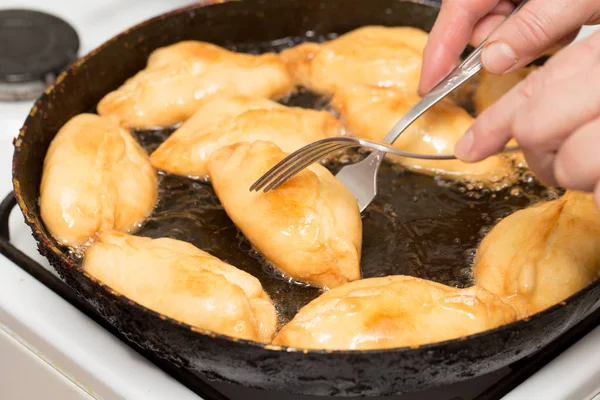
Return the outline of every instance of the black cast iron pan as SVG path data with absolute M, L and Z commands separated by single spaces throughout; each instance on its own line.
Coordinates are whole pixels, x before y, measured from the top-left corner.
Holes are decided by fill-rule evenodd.
M 16 140 L 13 164 L 14 188 L 20 207 L 42 253 L 71 287 L 131 341 L 178 365 L 211 379 L 282 392 L 330 396 L 371 395 L 391 395 L 456 382 L 499 369 L 541 348 L 583 317 L 600 300 L 600 280 L 563 302 L 528 319 L 469 337 L 425 346 L 374 351 L 300 351 L 263 345 L 207 332 L 197 332 L 187 326 L 148 310 L 113 292 L 80 269 L 78 262 L 53 240 L 46 230 L 40 216 L 38 201 L 43 160 L 50 142 L 60 127 L 76 114 L 92 111 L 100 99 L 144 66 L 150 52 L 159 47 L 186 39 L 202 40 L 243 50 L 276 50 L 308 37 L 310 41 L 333 33 L 342 33 L 364 25 L 409 25 L 430 30 L 438 10 L 438 2 L 424 0 L 295 0 L 273 1 L 246 0 L 219 4 L 204 3 L 170 13 L 141 24 L 117 36 L 76 63 L 52 85 L 36 103 Z M 393 274 L 411 274 L 458 286 L 469 285 L 468 258 L 484 231 L 496 220 L 544 195 L 543 189 L 523 183 L 518 197 L 505 192 L 475 194 L 464 188 L 448 188 L 433 179 L 401 171 L 388 165 L 381 169 L 381 192 L 364 216 L 364 241 L 362 270 L 365 277 Z M 247 245 L 220 208 L 209 185 L 169 176 L 162 178 L 162 198 L 155 213 L 138 234 L 152 237 L 165 236 L 186 240 L 259 277 L 285 320 L 318 293 L 314 289 L 291 285 L 264 272 L 258 259 L 248 256 Z M 136 132 L 140 140 L 150 151 L 167 132 Z M 169 217 L 169 209 L 178 207 L 197 208 L 189 219 Z M 289 99 L 291 104 L 315 104 L 310 95 L 304 93 Z M 212 203 L 211 212 L 206 212 L 201 206 Z

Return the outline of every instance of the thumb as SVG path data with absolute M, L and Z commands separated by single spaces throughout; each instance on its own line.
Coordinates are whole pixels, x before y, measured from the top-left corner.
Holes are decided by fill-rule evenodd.
M 564 42 L 574 39 L 573 33 L 586 23 L 592 13 L 593 0 L 580 0 L 576 2 L 568 0 L 532 0 L 512 16 L 495 31 L 490 36 L 481 57 L 484 68 L 494 74 L 503 74 L 524 66 L 539 57 L 539 55 L 558 42 Z

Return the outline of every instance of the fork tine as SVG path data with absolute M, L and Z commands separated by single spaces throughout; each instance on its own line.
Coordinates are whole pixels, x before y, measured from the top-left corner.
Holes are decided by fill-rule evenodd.
M 249 190 L 260 190 L 268 183 L 275 179 L 278 175 L 307 157 L 309 157 L 314 154 L 323 152 L 324 151 L 328 152 L 330 150 L 325 150 L 337 145 L 337 143 L 331 142 L 325 143 L 312 143 L 316 146 L 304 147 L 287 156 L 279 162 L 268 171 L 251 186 Z
M 286 169 L 290 165 L 295 164 L 297 159 L 305 157 L 305 154 L 310 154 L 313 152 L 318 150 L 323 147 L 327 147 L 336 144 L 333 142 L 315 142 L 296 151 L 287 156 L 270 169 L 250 187 L 250 191 L 263 189 L 261 188 L 278 174 Z
M 348 143 L 340 143 L 336 146 L 328 147 L 327 149 L 317 152 L 313 152 L 311 157 L 305 157 L 300 161 L 291 166 L 280 175 L 275 178 L 264 190 L 265 193 L 273 189 L 277 188 L 289 179 L 307 167 L 320 159 L 325 155 L 329 153 L 343 149 L 347 147 L 352 147 L 352 145 Z
M 348 146 L 342 145 L 331 148 L 315 153 L 313 152 L 311 157 L 305 157 L 295 163 L 285 170 L 280 174 L 274 177 L 269 184 L 265 187 L 264 191 L 265 193 L 271 190 L 276 189 L 292 177 L 300 172 L 304 169 L 317 161 L 330 152 L 335 151 L 342 149 Z
M 327 154 L 340 146 L 338 145 L 327 144 L 327 145 L 316 146 L 315 148 L 308 150 L 302 152 L 295 155 L 294 159 L 287 163 L 286 162 L 285 168 L 279 168 L 278 171 L 269 174 L 269 179 L 264 182 L 258 189 L 259 190 L 265 187 L 266 184 L 272 183 L 292 168 L 298 165 L 304 165 L 307 160 L 317 159 L 321 158 L 323 154 Z

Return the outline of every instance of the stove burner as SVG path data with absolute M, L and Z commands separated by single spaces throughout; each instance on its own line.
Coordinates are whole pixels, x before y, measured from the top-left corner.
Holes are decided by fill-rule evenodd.
M 0 10 L 0 100 L 16 101 L 36 99 L 49 84 L 53 82 L 57 75 L 76 59 L 79 48 L 79 38 L 73 27 L 63 20 L 51 15 L 36 11 L 20 9 Z

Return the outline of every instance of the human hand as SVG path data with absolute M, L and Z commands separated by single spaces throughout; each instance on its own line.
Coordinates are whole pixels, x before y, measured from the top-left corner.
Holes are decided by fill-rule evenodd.
M 444 0 L 438 17 L 430 35 L 424 54 L 419 94 L 424 95 L 451 71 L 468 43 L 477 46 L 489 35 L 490 36 L 481 57 L 484 68 L 493 74 L 501 74 L 525 66 L 555 45 L 564 46 L 573 40 L 582 25 L 600 23 L 600 3 L 596 0 L 531 0 L 517 13 L 490 35 L 493 30 L 501 24 L 521 0 Z
M 467 162 L 477 162 L 501 150 L 511 138 L 515 139 L 523 151 L 529 166 L 539 179 L 546 184 L 575 190 L 594 191 L 596 202 L 600 207 L 600 30 L 590 36 L 560 51 L 542 67 L 536 70 L 480 115 L 475 121 L 472 127 L 457 144 L 455 152 L 460 159 Z

